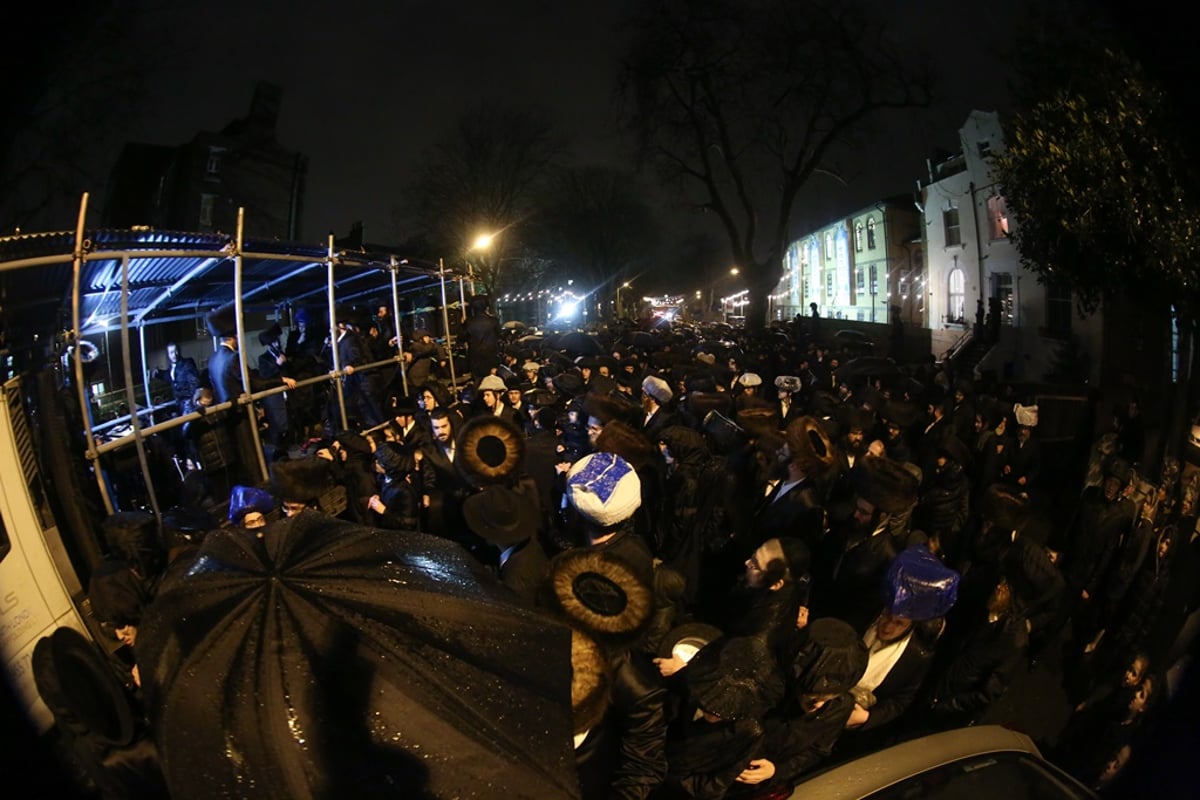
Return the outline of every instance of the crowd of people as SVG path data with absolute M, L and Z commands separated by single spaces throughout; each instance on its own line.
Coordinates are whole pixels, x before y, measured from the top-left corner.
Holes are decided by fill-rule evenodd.
M 1167 674 L 1182 656 L 1180 630 L 1200 602 L 1197 592 L 1197 473 L 1170 459 L 1147 480 L 1135 408 L 1122 407 L 1064 498 L 1062 475 L 1050 491 L 1034 399 L 954 374 L 935 363 L 849 374 L 844 359 L 801 324 L 714 342 L 678 329 L 613 339 L 607 347 L 579 354 L 535 341 L 505 341 L 494 318 L 477 323 L 469 370 L 452 385 L 444 351 L 425 330 L 404 337 L 407 386 L 353 370 L 370 340 L 394 347 L 396 328 L 380 321 L 359 327 L 350 315 L 338 327 L 348 425 L 342 427 L 329 404 L 289 394 L 285 409 L 265 410 L 271 479 L 264 483 L 229 465 L 255 463 L 236 427 L 214 444 L 191 432 L 210 494 L 222 494 L 224 520 L 195 521 L 214 509 L 175 508 L 168 528 L 188 531 L 178 552 L 192 553 L 206 526 L 259 527 L 316 512 L 374 527 L 421 532 L 457 542 L 511 590 L 513 600 L 567 622 L 588 646 L 577 650 L 572 695 L 580 782 L 584 798 L 783 797 L 812 770 L 922 734 L 985 721 L 1021 667 L 1054 658 L 1075 711 L 1060 738 L 1038 744 L 1081 780 L 1103 792 L 1115 784 L 1166 695 Z M 135 653 L 137 621 L 172 553 L 153 563 L 137 545 L 93 577 L 93 607 Z M 328 371 L 301 318 L 298 332 L 268 331 L 256 380 L 285 382 L 304 377 L 300 363 Z M 220 402 L 242 389 L 212 357 L 206 389 Z M 230 351 L 228 320 L 215 319 L 214 333 Z

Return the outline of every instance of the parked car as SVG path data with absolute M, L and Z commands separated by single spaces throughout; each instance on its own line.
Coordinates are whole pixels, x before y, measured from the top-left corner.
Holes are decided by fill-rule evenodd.
M 794 800 L 945 800 L 963 798 L 970 800 L 1095 800 L 1097 794 L 1074 778 L 1042 757 L 1034 742 L 1024 734 L 998 725 L 983 725 L 942 732 L 907 741 L 831 767 L 801 781 L 789 796 Z

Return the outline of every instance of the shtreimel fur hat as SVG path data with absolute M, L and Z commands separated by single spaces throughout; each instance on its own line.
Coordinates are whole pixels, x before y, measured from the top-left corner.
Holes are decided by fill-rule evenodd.
M 624 459 L 613 453 L 597 451 L 577 461 L 567 474 L 566 489 L 568 500 L 580 515 L 593 524 L 603 529 L 626 521 L 641 506 L 641 482 L 634 468 Z
M 899 513 L 909 510 L 918 500 L 918 482 L 914 476 L 897 461 L 884 457 L 869 457 L 857 462 L 853 471 L 856 493 L 880 510 L 889 513 Z

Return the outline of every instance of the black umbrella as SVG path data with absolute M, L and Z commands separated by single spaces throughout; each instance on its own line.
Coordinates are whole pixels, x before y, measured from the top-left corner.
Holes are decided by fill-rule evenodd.
M 263 528 L 263 539 L 233 528 L 210 535 L 186 573 L 167 580 L 144 618 L 138 641 L 139 667 L 172 800 L 226 797 L 471 797 L 578 798 L 572 746 L 570 630 L 514 603 L 495 579 L 455 544 L 421 534 L 365 528 L 309 511 Z
M 559 349 L 573 356 L 588 355 L 599 355 L 605 352 L 603 346 L 597 338 L 586 333 L 578 331 L 573 331 L 564 334 L 556 339 L 555 346 Z
M 660 340 L 650 333 L 646 331 L 633 331 L 622 336 L 620 342 L 625 345 L 636 348 L 653 349 L 658 346 Z
M 861 356 L 838 366 L 835 372 L 835 376 L 839 381 L 859 378 L 890 377 L 901 374 L 901 370 L 892 359 L 886 357 L 872 356 Z

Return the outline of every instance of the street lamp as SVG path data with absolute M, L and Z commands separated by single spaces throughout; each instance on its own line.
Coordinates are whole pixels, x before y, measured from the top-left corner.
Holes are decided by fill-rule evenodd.
M 618 320 L 623 317 L 623 310 L 621 294 L 622 289 L 627 289 L 631 288 L 631 282 L 626 281 L 617 288 L 616 299 L 616 315 Z

